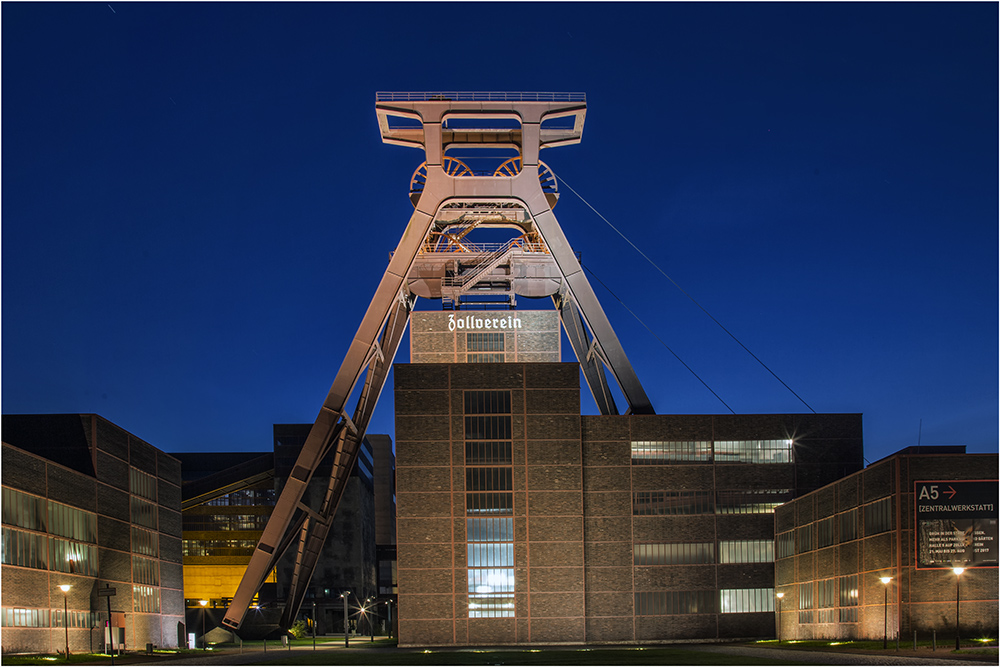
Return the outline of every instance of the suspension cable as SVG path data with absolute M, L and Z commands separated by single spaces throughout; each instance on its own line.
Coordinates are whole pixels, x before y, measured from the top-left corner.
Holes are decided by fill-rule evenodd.
M 592 269 L 585 265 L 581 262 L 581 266 L 625 308 L 635 319 L 647 329 L 653 337 L 657 340 L 697 379 L 732 413 L 736 414 L 728 404 L 687 364 L 642 320 L 594 273 Z
M 681 293 L 685 295 L 755 360 L 811 411 L 815 414 L 817 412 L 759 358 L 731 332 L 675 281 L 647 255 L 586 200 L 562 178 L 558 177 L 559 181 L 564 185 L 642 256 L 648 262 L 678 289 Z

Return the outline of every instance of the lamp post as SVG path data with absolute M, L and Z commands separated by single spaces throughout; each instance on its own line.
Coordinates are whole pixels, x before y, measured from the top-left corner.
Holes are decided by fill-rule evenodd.
M 390 640 L 392 637 L 392 629 L 393 631 L 391 608 L 392 600 L 390 599 L 386 601 L 387 609 L 387 636 Z
M 68 605 L 67 596 L 71 586 L 67 584 L 64 584 L 59 586 L 64 595 L 64 614 L 63 621 L 65 633 L 65 653 L 66 659 L 68 662 L 70 653 L 69 651 L 68 634 Z
M 206 607 L 209 601 L 202 599 L 198 601 L 202 608 L 202 636 L 203 651 L 207 650 L 207 638 L 205 630 L 205 625 Z
M 784 596 L 783 592 L 776 593 L 777 603 L 777 638 L 779 645 L 781 641 L 781 601 Z
M 344 601 L 344 622 L 345 644 L 345 648 L 349 647 L 349 622 L 348 599 L 350 592 L 346 591 L 340 595 Z
M 315 652 L 316 648 L 316 604 L 315 599 L 312 603 L 312 629 L 313 649 Z
M 965 569 L 966 568 L 956 567 L 952 569 L 956 576 L 956 628 L 955 649 L 956 651 L 960 650 L 960 624 L 959 620 L 960 602 L 960 578 Z
M 366 608 L 369 612 L 368 617 L 369 628 L 371 637 L 371 642 L 374 642 L 374 629 L 373 620 L 374 622 L 373 614 L 371 614 L 371 610 L 376 609 L 375 605 L 372 604 L 372 598 L 366 598 Z
M 892 577 L 884 576 L 879 578 L 884 587 L 884 621 L 883 644 L 883 649 L 887 649 L 887 592 L 889 583 L 892 581 Z

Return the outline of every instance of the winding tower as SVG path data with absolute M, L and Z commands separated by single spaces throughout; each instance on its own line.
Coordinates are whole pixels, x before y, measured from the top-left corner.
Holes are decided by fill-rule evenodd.
M 552 299 L 599 410 L 606 415 L 619 414 L 606 374 L 616 380 L 630 414 L 653 414 L 653 409 L 576 256 L 552 211 L 559 197 L 556 175 L 539 158 L 541 149 L 580 143 L 586 112 L 586 96 L 581 93 L 438 93 L 376 93 L 376 114 L 384 143 L 423 149 L 426 158 L 410 179 L 410 197 L 414 210 L 275 507 L 222 624 L 238 629 L 257 591 L 285 553 L 294 548 L 295 564 L 281 624 L 289 627 L 301 605 L 373 411 L 417 298 L 441 299 L 444 309 L 514 309 L 518 297 Z M 301 499 L 318 465 L 332 450 L 333 466 L 321 507 L 308 507 Z M 487 230 L 506 230 L 510 238 L 501 243 L 482 244 L 471 240 L 477 233 Z M 349 413 L 347 402 L 358 387 L 357 403 Z

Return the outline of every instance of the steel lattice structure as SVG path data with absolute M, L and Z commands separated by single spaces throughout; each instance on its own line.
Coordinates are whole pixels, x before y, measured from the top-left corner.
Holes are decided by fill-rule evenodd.
M 617 382 L 632 414 L 654 413 L 648 399 L 552 210 L 558 199 L 558 184 L 551 170 L 539 160 L 540 149 L 580 143 L 586 111 L 586 97 L 581 93 L 377 93 L 376 110 L 383 142 L 424 149 L 425 161 L 411 177 L 410 193 L 415 208 L 267 524 L 222 624 L 238 629 L 255 594 L 286 552 L 294 547 L 295 565 L 281 623 L 288 628 L 300 607 L 358 453 L 358 444 L 364 435 L 417 297 L 442 299 L 446 307 L 461 308 L 469 294 L 505 294 L 510 308 L 516 296 L 551 296 L 601 414 L 619 414 L 606 377 L 606 368 Z M 318 465 L 332 451 L 333 467 L 320 508 L 309 507 L 301 501 Z M 487 226 L 513 229 L 521 234 L 496 248 L 483 248 L 467 240 L 470 230 Z M 461 152 L 483 150 L 515 153 L 484 174 L 465 163 Z M 360 382 L 361 390 L 354 409 L 348 413 L 347 402 Z

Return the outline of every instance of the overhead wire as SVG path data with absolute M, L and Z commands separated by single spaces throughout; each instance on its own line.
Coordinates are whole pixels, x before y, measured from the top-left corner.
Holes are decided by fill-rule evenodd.
M 641 324 L 676 358 L 679 363 L 680 363 L 714 395 L 731 413 L 736 414 L 734 410 L 686 363 L 681 359 L 679 355 L 671 348 L 633 311 L 587 266 L 581 262 L 581 267 L 585 269 L 599 283 Z
M 817 413 L 814 409 L 744 344 L 692 296 L 686 291 L 634 243 L 583 197 L 568 183 L 561 177 L 555 177 L 631 246 L 649 263 L 668 280 L 683 294 L 687 297 L 769 373 L 812 412 Z

